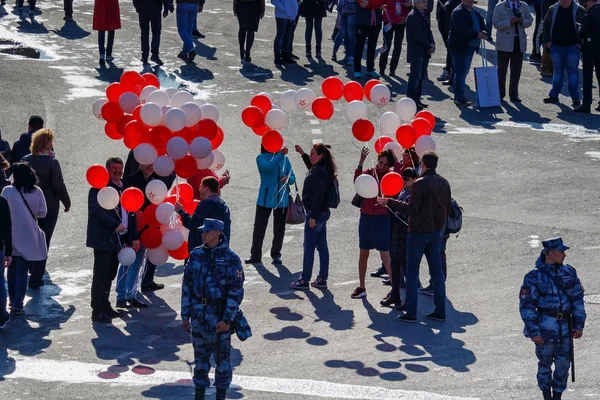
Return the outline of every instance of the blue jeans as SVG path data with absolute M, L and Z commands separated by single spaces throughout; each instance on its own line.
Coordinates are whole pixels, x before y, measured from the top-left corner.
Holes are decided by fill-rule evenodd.
M 340 14 L 340 31 L 336 37 L 334 44 L 334 48 L 333 53 L 336 54 L 343 41 L 345 50 L 346 57 L 349 58 L 354 56 L 354 49 L 356 36 L 355 27 L 355 14 L 346 15 Z
M 307 213 L 304 230 L 304 247 L 303 266 L 302 279 L 306 282 L 311 281 L 314 261 L 314 256 L 315 248 L 319 253 L 320 268 L 318 277 L 327 281 L 329 268 L 329 253 L 327 241 L 326 224 L 330 215 L 329 211 L 316 217 L 315 221 L 317 225 L 313 229 L 309 225 L 310 213 Z
M 178 3 L 176 9 L 176 18 L 178 33 L 182 40 L 183 44 L 182 52 L 186 54 L 190 52 L 194 49 L 194 45 L 192 37 L 192 32 L 198 11 L 198 4 Z
M 461 102 L 468 101 L 465 95 L 466 83 L 466 78 L 469 72 L 469 71 L 476 48 L 470 46 L 467 51 L 467 55 L 462 55 L 453 50 L 450 50 L 454 72 L 454 78 L 453 80 L 455 101 L 459 101 Z
M 429 270 L 434 286 L 434 297 L 435 313 L 445 317 L 445 302 L 446 298 L 445 281 L 442 270 L 441 250 L 443 231 L 438 232 L 424 233 L 408 233 L 407 242 L 407 256 L 406 289 L 407 313 L 409 316 L 416 317 L 419 292 L 418 287 L 420 265 L 423 255 L 425 255 L 429 266 Z
M 141 278 L 139 277 L 139 273 L 144 261 L 146 254 L 146 248 L 140 245 L 140 249 L 136 253 L 136 258 L 133 264 L 126 266 L 120 265 L 118 271 L 116 291 L 117 293 L 117 300 L 133 300 L 138 290 L 137 284 Z
M 8 270 L 7 277 L 10 302 L 11 306 L 16 309 L 22 309 L 25 295 L 27 287 L 28 273 L 30 266 L 30 262 L 19 256 L 14 256 L 11 266 Z
M 427 72 L 429 58 L 421 57 L 411 57 L 410 72 L 407 89 L 407 97 L 411 98 L 418 104 L 420 101 L 422 93 L 422 82 Z
M 276 18 L 276 36 L 274 40 L 274 53 L 276 58 L 279 57 L 286 58 L 290 56 L 292 47 L 292 40 L 294 28 L 294 20 L 280 18 Z
M 4 256 L 5 252 L 3 249 L 0 253 L 0 321 L 4 320 L 8 315 L 6 308 L 7 298 L 6 283 L 4 275 L 4 261 L 5 257 Z
M 550 97 L 558 97 L 562 89 L 565 68 L 568 76 L 568 86 L 569 94 L 573 101 L 579 100 L 578 82 L 579 83 L 578 67 L 580 56 L 580 50 L 577 45 L 567 46 L 560 46 L 552 45 L 550 50 L 554 69 L 552 87 L 550 93 Z

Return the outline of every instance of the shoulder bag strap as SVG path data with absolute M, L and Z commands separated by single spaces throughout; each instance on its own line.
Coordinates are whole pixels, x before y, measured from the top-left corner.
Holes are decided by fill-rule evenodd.
M 37 225 L 37 219 L 31 209 L 23 195 L 21 191 L 19 189 L 18 191 L 24 202 L 32 217 L 36 222 Z

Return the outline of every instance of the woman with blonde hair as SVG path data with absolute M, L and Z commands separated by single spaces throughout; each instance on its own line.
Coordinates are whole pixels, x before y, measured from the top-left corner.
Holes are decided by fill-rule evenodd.
M 54 135 L 51 130 L 45 128 L 37 131 L 32 135 L 31 153 L 24 157 L 22 160 L 28 162 L 37 175 L 39 182 L 38 186 L 43 191 L 47 206 L 47 213 L 45 217 L 38 220 L 38 224 L 45 234 L 47 247 L 50 248 L 50 243 L 57 221 L 61 202 L 63 203 L 65 212 L 68 212 L 71 206 L 70 198 L 64 182 L 61 167 L 53 152 L 53 145 Z M 45 271 L 45 263 L 41 270 L 32 271 L 29 283 L 29 288 L 35 288 L 45 285 L 42 279 Z

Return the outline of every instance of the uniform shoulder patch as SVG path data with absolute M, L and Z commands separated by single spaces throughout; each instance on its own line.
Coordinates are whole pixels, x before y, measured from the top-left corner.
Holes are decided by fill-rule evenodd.
M 520 297 L 521 299 L 525 299 L 529 294 L 529 290 L 526 288 L 522 288 L 520 292 Z

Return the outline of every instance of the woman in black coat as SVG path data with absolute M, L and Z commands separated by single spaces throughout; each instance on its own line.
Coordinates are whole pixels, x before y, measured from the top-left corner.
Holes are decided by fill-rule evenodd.
M 304 0 L 300 6 L 299 14 L 305 18 L 306 26 L 305 33 L 306 55 L 308 59 L 312 58 L 311 48 L 313 27 L 314 27 L 316 43 L 316 57 L 321 60 L 322 56 L 321 53 L 322 35 L 322 20 L 326 15 L 326 6 L 327 8 L 326 0 Z
M 7 201 L 5 198 L 0 196 L 0 329 L 4 328 L 10 319 L 10 316 L 6 309 L 7 297 L 4 269 L 10 267 L 12 260 L 12 229 L 10 209 Z
M 238 37 L 240 52 L 240 57 L 242 64 L 243 62 L 250 63 L 251 61 L 250 53 L 254 40 L 254 35 L 258 30 L 260 19 L 263 18 L 265 10 L 265 0 L 234 0 L 233 7 L 234 15 L 237 17 L 239 26 Z

